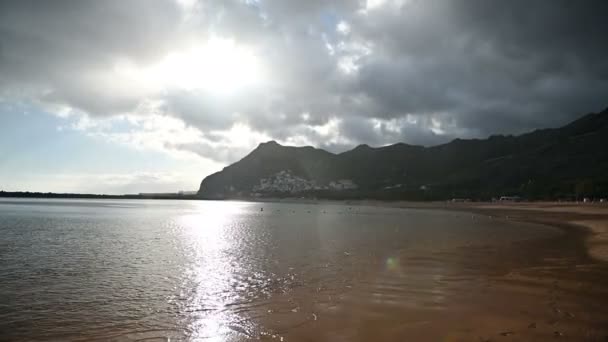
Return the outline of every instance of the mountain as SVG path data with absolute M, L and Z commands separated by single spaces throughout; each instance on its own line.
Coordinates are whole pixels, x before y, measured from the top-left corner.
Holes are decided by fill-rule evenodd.
M 538 130 L 518 136 L 495 135 L 485 139 L 454 140 L 449 143 L 431 147 L 415 146 L 401 143 L 377 148 L 361 145 L 349 151 L 337 154 L 310 147 L 283 146 L 273 141 L 261 144 L 243 159 L 204 179 L 199 190 L 199 197 L 213 199 L 257 197 L 273 197 L 360 198 L 434 200 L 458 197 L 478 199 L 487 199 L 503 195 L 517 195 L 532 199 L 573 198 L 579 196 L 608 197 L 608 108 L 601 113 L 589 114 L 561 128 Z

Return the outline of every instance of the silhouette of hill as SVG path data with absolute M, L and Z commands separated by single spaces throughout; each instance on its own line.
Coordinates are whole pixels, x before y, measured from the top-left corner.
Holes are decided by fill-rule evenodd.
M 199 197 L 212 199 L 276 196 L 281 197 L 354 198 L 434 200 L 458 197 L 477 199 L 487 199 L 503 195 L 517 195 L 532 199 L 572 198 L 585 196 L 608 197 L 608 108 L 601 113 L 589 114 L 560 128 L 538 130 L 518 136 L 495 135 L 485 139 L 456 139 L 449 143 L 431 147 L 415 146 L 401 143 L 375 148 L 363 145 L 337 155 L 317 148 L 283 146 L 273 141 L 261 144 L 243 159 L 204 179 L 200 186 Z

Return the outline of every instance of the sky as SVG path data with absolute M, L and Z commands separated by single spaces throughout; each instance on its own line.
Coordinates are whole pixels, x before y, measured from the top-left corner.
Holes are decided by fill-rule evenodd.
M 557 127 L 586 114 L 608 108 L 608 2 L 601 0 L 576 1 L 564 0 L 359 0 L 355 1 L 221 0 L 52 0 L 0 0 L 0 190 L 106 193 L 172 192 L 197 189 L 202 178 L 245 156 L 261 142 L 272 140 L 289 145 L 310 145 L 338 153 L 362 144 L 379 146 L 400 142 L 430 146 L 459 138 L 483 138 L 493 134 L 517 134 L 538 128 Z

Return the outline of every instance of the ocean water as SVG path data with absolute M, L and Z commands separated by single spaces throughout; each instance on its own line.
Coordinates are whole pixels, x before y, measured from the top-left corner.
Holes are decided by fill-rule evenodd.
M 555 228 L 457 212 L 323 204 L 249 203 L 244 202 L 127 200 L 61 200 L 1 199 L 0 207 L 0 340 L 114 340 L 118 341 L 153 340 L 163 341 L 188 340 L 234 341 L 247 340 L 362 340 L 376 330 L 404 326 L 394 317 L 409 317 L 413 325 L 419 317 L 437 317 L 488 286 L 486 280 L 503 276 L 515 269 L 545 266 L 550 258 L 576 258 L 576 254 L 557 250 L 564 234 Z M 397 331 L 384 337 L 405 336 L 406 332 Z

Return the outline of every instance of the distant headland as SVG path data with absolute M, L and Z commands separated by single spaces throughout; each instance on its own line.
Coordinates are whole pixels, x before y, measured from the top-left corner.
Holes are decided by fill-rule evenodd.
M 160 193 L 151 193 L 129 194 L 119 195 L 97 194 L 66 193 L 38 192 L 31 192 L 27 191 L 23 192 L 14 192 L 0 191 L 0 198 L 35 198 L 74 199 L 197 199 L 198 197 L 195 192 Z

